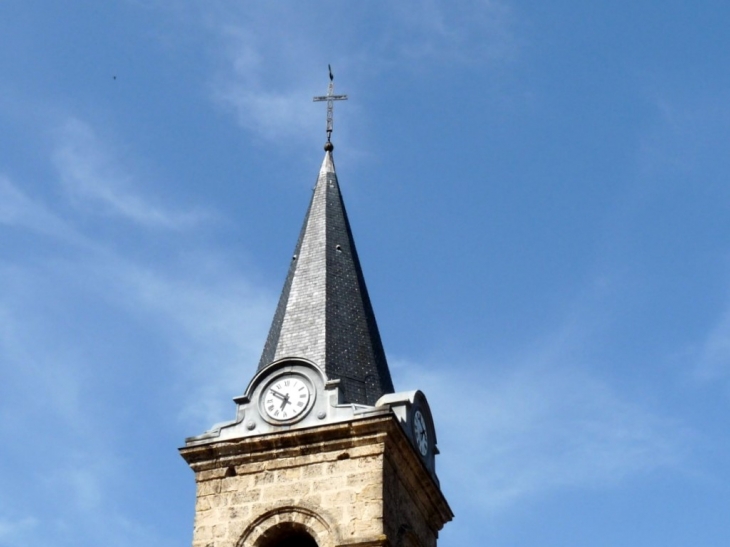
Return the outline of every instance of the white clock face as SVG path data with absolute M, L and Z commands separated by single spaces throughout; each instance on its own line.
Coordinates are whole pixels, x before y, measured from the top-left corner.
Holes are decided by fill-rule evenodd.
M 420 410 L 416 410 L 414 417 L 413 428 L 417 447 L 422 456 L 426 456 L 428 452 L 428 435 L 425 420 Z
M 264 409 L 267 415 L 274 420 L 283 421 L 288 421 L 299 416 L 307 409 L 310 397 L 309 389 L 306 383 L 301 379 L 295 376 L 283 376 L 278 379 L 267 388 L 264 394 Z

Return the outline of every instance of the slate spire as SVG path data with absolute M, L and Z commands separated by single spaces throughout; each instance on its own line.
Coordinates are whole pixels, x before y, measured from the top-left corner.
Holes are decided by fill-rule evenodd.
M 333 146 L 329 141 L 325 146 L 325 155 L 314 191 L 258 368 L 259 371 L 274 361 L 286 358 L 303 358 L 311 361 L 323 370 L 329 380 L 339 379 L 344 402 L 372 405 L 384 394 L 394 391 L 385 355 L 356 250 L 339 187 L 332 154 Z

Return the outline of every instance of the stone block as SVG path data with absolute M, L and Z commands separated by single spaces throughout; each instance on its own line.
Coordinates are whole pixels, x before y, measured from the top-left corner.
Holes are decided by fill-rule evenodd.
M 367 471 L 351 474 L 347 476 L 347 485 L 350 487 L 355 487 L 361 490 L 369 485 L 376 484 L 380 484 L 382 480 L 382 474 L 377 470 L 370 470 Z
M 213 509 L 217 508 L 223 505 L 227 504 L 228 496 L 227 494 L 223 495 L 213 495 L 205 496 L 204 499 L 206 499 L 210 507 Z
M 230 504 L 233 506 L 238 506 L 258 501 L 261 497 L 261 489 L 257 488 L 250 489 L 237 492 L 233 493 L 230 500 Z
M 197 494 L 199 496 L 204 496 L 218 494 L 220 491 L 220 480 L 218 479 L 198 483 Z
M 275 476 L 274 472 L 268 471 L 264 471 L 256 474 L 253 478 L 253 484 L 256 486 L 260 486 L 266 484 L 272 484 L 275 480 Z
M 323 474 L 323 467 L 320 465 L 307 465 L 302 468 L 302 478 L 307 479 L 318 477 L 321 477 Z
M 320 492 L 328 492 L 334 490 L 339 490 L 347 487 L 347 475 L 340 476 L 330 477 L 314 481 L 312 485 L 313 490 Z
M 287 498 L 288 499 L 293 499 L 302 498 L 310 492 L 311 488 L 311 483 L 307 482 L 296 482 L 298 483 L 284 484 L 279 484 L 272 486 L 268 486 L 263 489 L 263 499 L 270 501 Z
M 196 501 L 196 505 L 195 509 L 197 513 L 202 513 L 210 510 L 212 506 L 211 505 L 211 496 L 201 496 L 203 497 L 198 497 Z
M 200 541 L 205 540 L 211 540 L 213 537 L 213 526 L 196 526 L 194 530 L 194 535 L 196 539 Z
M 280 483 L 289 483 L 301 480 L 302 475 L 302 471 L 301 467 L 288 467 L 290 468 L 280 469 L 274 472 L 275 478 L 275 482 Z
M 213 526 L 213 537 L 217 539 L 225 537 L 227 535 L 228 529 L 227 523 L 223 522 L 224 523 L 217 524 Z

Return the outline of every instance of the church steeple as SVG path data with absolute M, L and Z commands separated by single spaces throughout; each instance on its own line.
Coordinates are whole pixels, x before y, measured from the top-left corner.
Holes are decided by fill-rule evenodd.
M 329 380 L 339 380 L 343 402 L 372 405 L 383 395 L 393 392 L 393 386 L 376 322 L 368 294 L 340 190 L 333 160 L 333 145 L 328 141 L 325 147 L 325 155 L 314 191 L 258 368 L 259 372 L 273 362 L 288 358 L 307 359 L 321 369 Z
M 434 421 L 425 395 L 419 390 L 395 393 L 340 191 L 332 154 L 332 102 L 347 97 L 334 95 L 331 72 L 328 96 L 327 140 L 323 162 L 258 368 L 243 394 L 235 398 L 236 412 L 234 420 L 216 424 L 203 434 L 187 438 L 181 454 L 195 472 L 197 487 L 193 547 L 282 547 L 294 545 L 317 547 L 355 546 L 366 547 L 411 546 L 436 547 L 439 530 L 454 516 L 439 486 L 434 460 L 438 450 Z

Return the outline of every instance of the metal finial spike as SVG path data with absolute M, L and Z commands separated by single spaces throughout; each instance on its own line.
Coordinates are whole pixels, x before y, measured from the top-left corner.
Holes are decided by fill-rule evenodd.
M 339 100 L 347 100 L 347 95 L 334 95 L 334 87 L 332 70 L 330 65 L 328 64 L 329 75 L 330 81 L 328 87 L 328 93 L 324 96 L 315 96 L 313 99 L 314 102 L 327 101 L 327 122 L 326 129 L 328 142 L 330 142 L 331 136 L 333 129 L 333 109 L 334 101 Z

